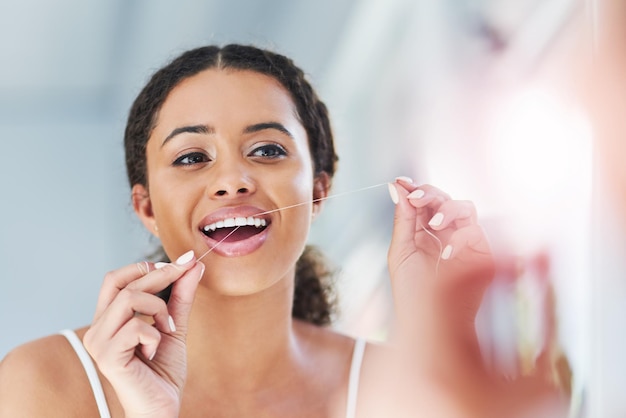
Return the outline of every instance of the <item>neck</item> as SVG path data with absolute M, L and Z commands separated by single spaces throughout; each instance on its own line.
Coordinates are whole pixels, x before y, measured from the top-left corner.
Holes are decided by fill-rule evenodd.
M 197 292 L 189 323 L 188 348 L 189 375 L 212 376 L 212 380 L 222 388 L 228 387 L 229 383 L 237 386 L 238 390 L 252 389 L 267 381 L 269 376 L 279 376 L 281 371 L 292 370 L 298 356 L 298 346 L 293 330 L 293 321 L 291 317 L 293 286 L 293 280 L 281 280 L 280 282 L 258 294 L 246 296 L 229 296 L 219 295 L 200 285 Z

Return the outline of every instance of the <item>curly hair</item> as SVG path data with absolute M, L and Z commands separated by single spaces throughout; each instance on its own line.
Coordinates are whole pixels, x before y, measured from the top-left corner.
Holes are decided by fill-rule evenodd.
M 254 71 L 274 78 L 288 91 L 296 107 L 297 115 L 307 134 L 315 175 L 326 173 L 331 180 L 335 172 L 338 159 L 335 148 L 327 107 L 319 98 L 303 72 L 291 59 L 277 53 L 247 45 L 230 44 L 222 47 L 205 46 L 186 51 L 162 68 L 155 72 L 136 98 L 129 111 L 124 137 L 125 157 L 128 180 L 131 187 L 138 183 L 148 188 L 147 174 L 146 146 L 157 120 L 159 111 L 171 91 L 183 80 L 210 68 Z M 331 324 L 336 308 L 336 300 L 331 272 L 319 250 L 307 245 L 296 265 L 295 289 L 292 312 L 292 316 L 318 325 Z M 165 251 L 160 251 L 160 259 L 166 260 Z

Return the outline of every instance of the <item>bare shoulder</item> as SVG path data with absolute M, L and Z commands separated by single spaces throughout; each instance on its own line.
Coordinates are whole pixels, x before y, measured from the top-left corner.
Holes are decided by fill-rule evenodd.
M 19 346 L 8 353 L 0 363 L 0 416 L 20 417 L 25 416 L 69 417 L 73 416 L 89 407 L 89 392 L 85 390 L 86 377 L 77 356 L 64 336 L 60 335 L 51 335 Z
M 310 347 L 321 353 L 330 354 L 341 357 L 351 356 L 354 339 L 329 327 L 320 326 L 305 322 L 296 320 L 294 322 L 296 331 L 301 340 L 307 342 Z
M 344 365 L 344 369 L 348 372 L 354 352 L 357 339 L 353 336 L 347 335 L 330 327 L 323 327 L 301 322 L 298 327 L 299 334 L 312 344 L 318 352 L 323 353 L 335 359 L 339 363 L 332 369 L 337 370 L 339 364 Z M 374 362 L 382 361 L 385 357 L 393 355 L 393 351 L 390 346 L 384 343 L 362 338 L 365 343 L 365 350 L 363 360 L 363 364 Z

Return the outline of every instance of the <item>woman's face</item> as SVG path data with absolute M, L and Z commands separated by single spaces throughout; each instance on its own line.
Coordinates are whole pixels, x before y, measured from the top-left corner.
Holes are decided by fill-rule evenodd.
M 216 246 L 202 261 L 207 265 L 204 283 L 225 294 L 249 294 L 268 287 L 282 279 L 293 277 L 294 266 L 305 245 L 313 212 L 319 208 L 310 201 L 326 194 L 326 183 L 322 179 L 314 183 L 312 161 L 306 132 L 297 117 L 295 106 L 288 92 L 275 79 L 255 72 L 209 69 L 183 81 L 172 90 L 159 112 L 155 128 L 147 144 L 148 191 L 136 185 L 133 191 L 135 196 L 142 192 L 150 198 L 135 201 L 135 208 L 146 226 L 160 238 L 167 254 L 173 259 L 191 249 L 199 256 Z M 261 213 L 301 203 L 309 202 L 300 206 L 267 214 Z M 235 225 L 243 225 L 237 231 L 220 243 Z

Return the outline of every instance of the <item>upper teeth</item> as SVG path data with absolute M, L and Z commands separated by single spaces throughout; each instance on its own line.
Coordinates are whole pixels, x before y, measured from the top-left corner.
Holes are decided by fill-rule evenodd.
M 204 226 L 203 230 L 206 232 L 210 231 L 214 231 L 219 228 L 241 226 L 254 226 L 258 228 L 266 226 L 266 220 L 261 218 L 256 218 L 249 216 L 251 217 L 240 217 L 230 218 L 224 219 L 208 225 Z

